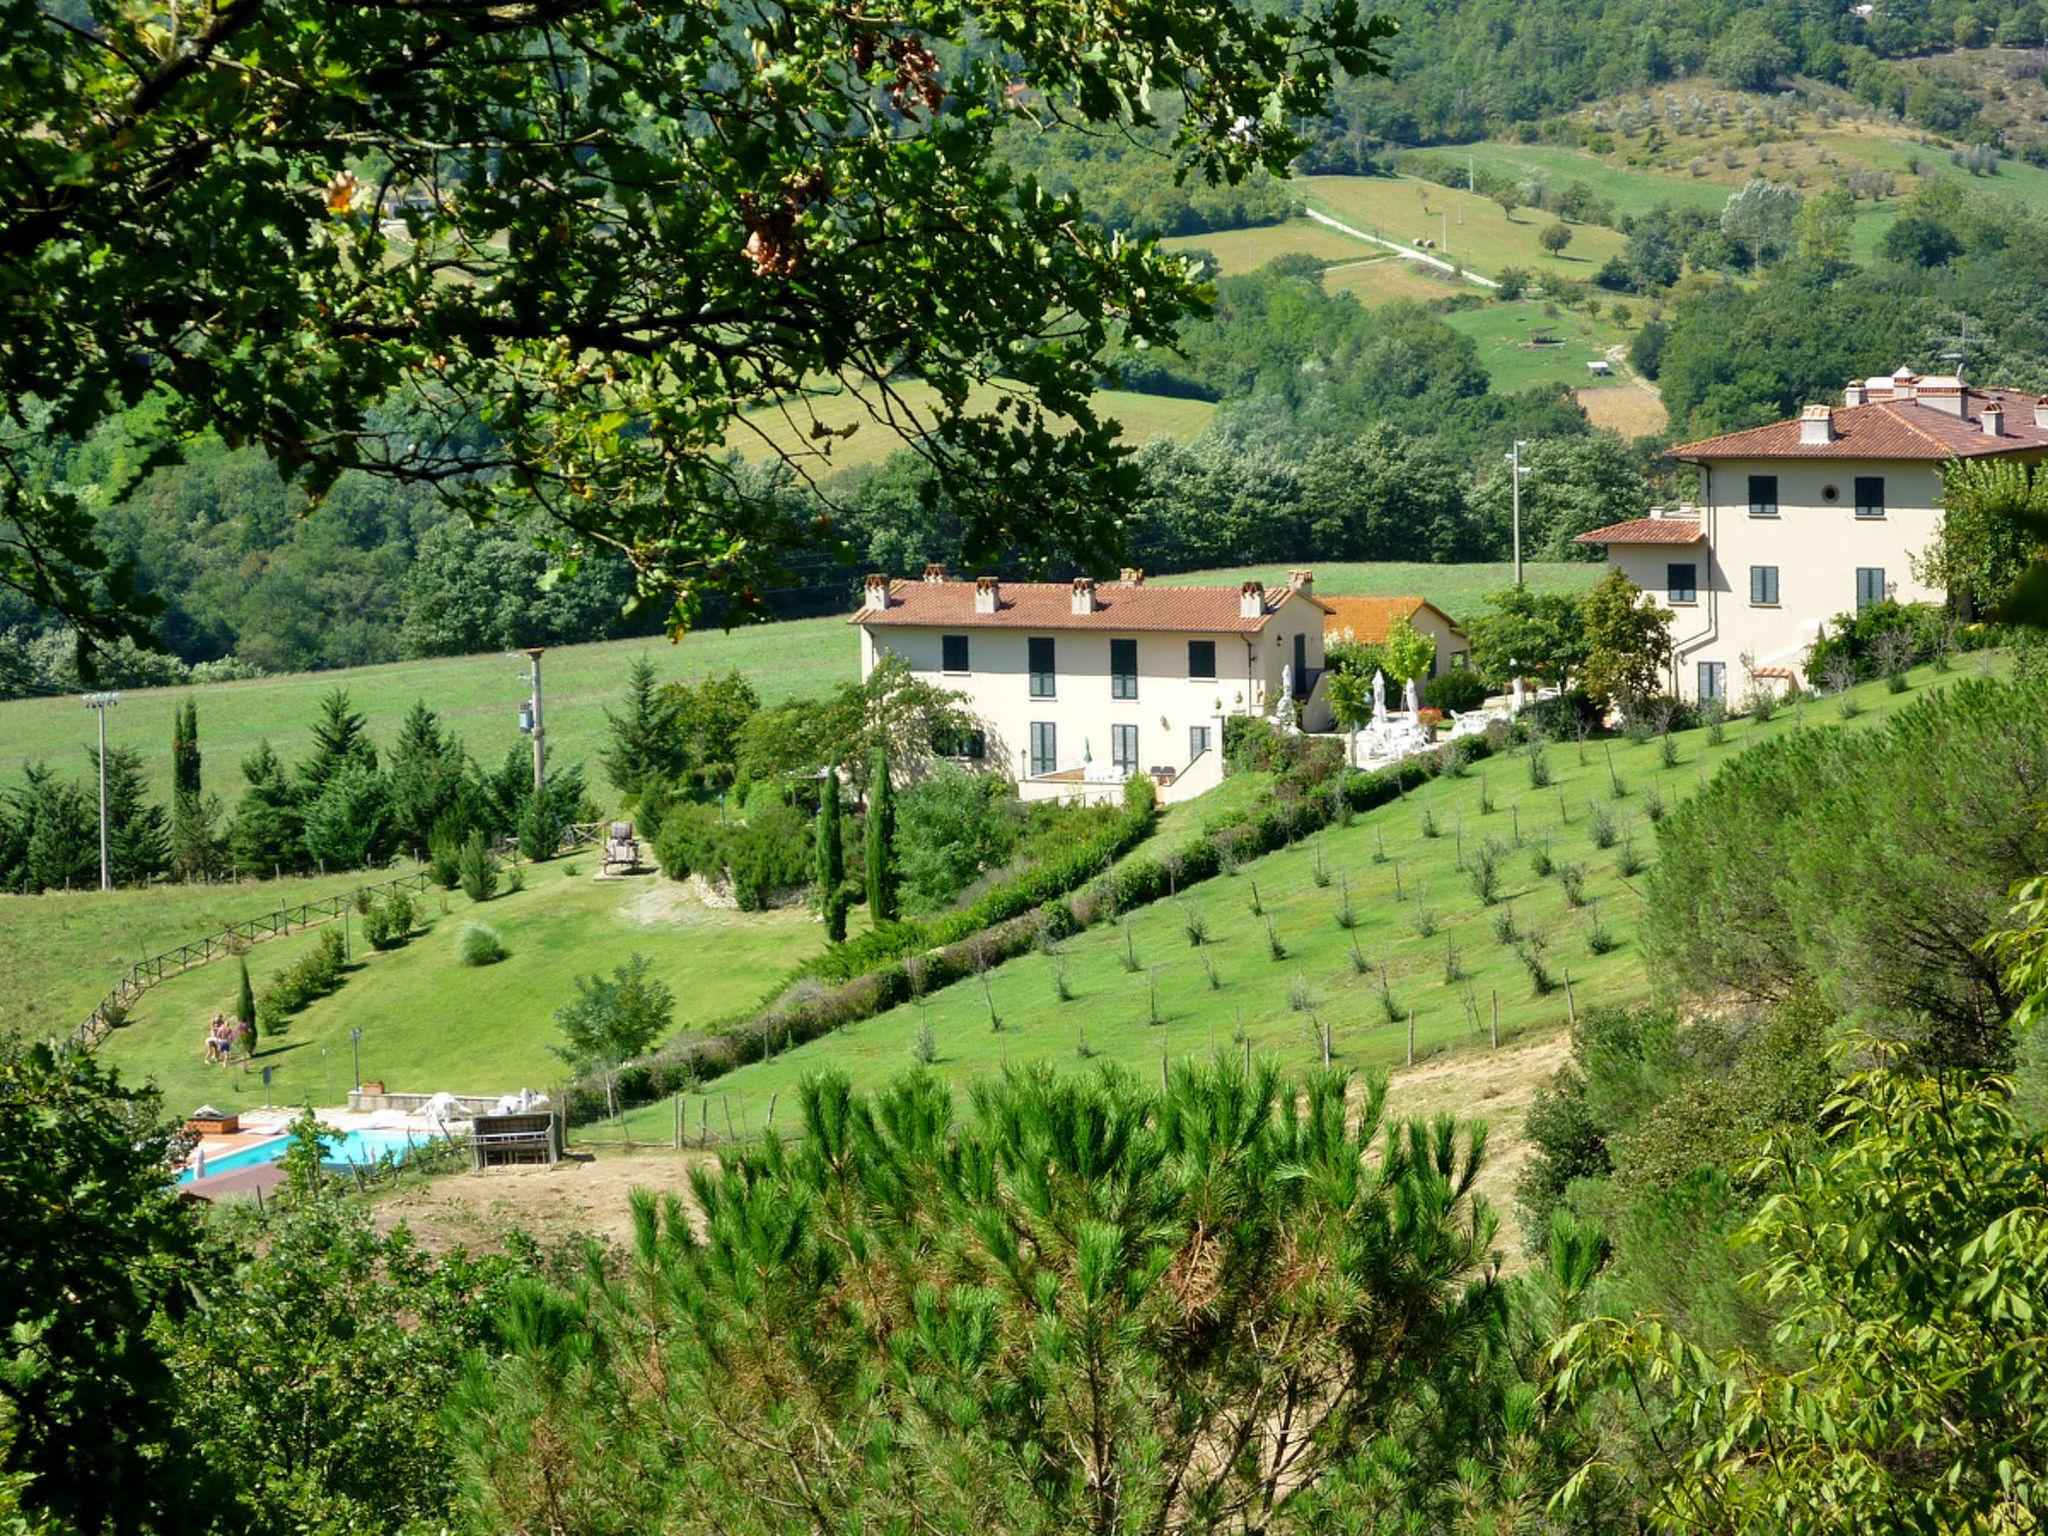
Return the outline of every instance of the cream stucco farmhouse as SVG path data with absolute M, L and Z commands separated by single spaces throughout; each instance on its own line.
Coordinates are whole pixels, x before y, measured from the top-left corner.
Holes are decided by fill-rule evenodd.
M 1801 681 L 1807 651 L 1831 619 L 1881 600 L 1940 601 L 1946 595 L 1921 581 L 1915 567 L 1940 531 L 1941 466 L 1951 459 L 2009 455 L 2032 461 L 2048 457 L 2048 397 L 1964 385 L 1957 376 L 1919 376 L 1902 367 L 1896 374 L 1851 382 L 1840 406 L 1810 405 L 1800 417 L 1682 445 L 1673 454 L 1700 467 L 1698 504 L 1594 530 L 1577 541 L 1606 547 L 1609 563 L 1674 610 L 1674 689 L 1687 698 L 1736 700 L 1744 690 Z
M 982 727 L 973 739 L 951 745 L 968 764 L 1009 773 L 1025 799 L 1091 799 L 1113 794 L 1134 771 L 1150 773 L 1168 802 L 1186 798 L 1220 781 L 1224 722 L 1230 715 L 1273 715 L 1296 710 L 1306 729 L 1329 728 L 1323 671 L 1325 607 L 1314 595 L 1312 572 L 1296 570 L 1284 587 L 1150 585 L 1140 571 L 1126 570 L 1118 581 L 1010 582 L 987 576 L 956 581 L 934 565 L 917 581 L 868 576 L 862 606 L 849 620 L 860 628 L 863 679 L 889 653 L 900 655 L 918 678 L 963 695 Z

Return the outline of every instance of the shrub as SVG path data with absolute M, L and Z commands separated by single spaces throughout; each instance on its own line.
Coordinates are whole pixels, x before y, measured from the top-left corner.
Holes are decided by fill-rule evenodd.
M 1530 747 L 1526 761 L 1529 785 L 1534 789 L 1541 789 L 1549 786 L 1552 782 L 1552 776 L 1544 748 L 1540 745 Z
M 923 1066 L 930 1066 L 938 1060 L 938 1052 L 935 1032 L 929 1020 L 922 1023 L 911 1045 L 911 1054 L 914 1061 Z
M 1182 903 L 1183 928 L 1190 945 L 1199 947 L 1206 942 L 1208 934 L 1206 922 L 1199 910 L 1190 903 Z
M 896 849 L 903 886 L 913 910 L 932 911 L 949 904 L 985 871 L 1001 866 L 1011 855 L 1019 835 L 1022 813 L 1005 780 L 998 775 L 971 773 L 949 764 L 901 793 L 896 802 Z
M 1437 920 L 1432 910 L 1425 905 L 1419 905 L 1412 916 L 1411 921 L 1414 930 L 1419 937 L 1427 939 L 1434 936 L 1438 929 Z
M 1431 707 L 1452 714 L 1462 714 L 1479 708 L 1484 704 L 1488 691 L 1485 681 L 1469 668 L 1455 668 L 1429 680 L 1423 691 L 1423 701 Z
M 1485 907 L 1497 903 L 1499 890 L 1499 866 L 1502 850 L 1492 839 L 1485 839 L 1468 856 L 1468 876 L 1474 893 Z
M 1503 945 L 1512 945 L 1519 936 L 1512 905 L 1502 907 L 1493 914 L 1492 929 L 1496 940 Z
M 1728 714 L 1726 702 L 1718 698 L 1709 701 L 1702 709 L 1702 716 L 1706 729 L 1709 743 L 1716 746 L 1724 744 Z
M 1589 802 L 1589 834 L 1595 847 L 1603 850 L 1611 848 L 1615 845 L 1618 835 L 1616 824 L 1611 813 L 1597 802 Z
M 481 967 L 497 963 L 508 957 L 508 952 L 496 930 L 484 923 L 473 922 L 466 924 L 458 940 L 458 956 L 464 966 Z
M 1547 837 L 1531 845 L 1530 860 L 1532 872 L 1537 878 L 1548 877 L 1552 872 L 1554 864 Z
M 1641 872 L 1645 866 L 1645 860 L 1642 854 L 1636 849 L 1632 834 L 1623 838 L 1617 857 L 1617 873 L 1624 878 L 1632 878 Z
M 1672 735 L 1666 733 L 1660 738 L 1659 747 L 1660 765 L 1666 769 L 1673 769 L 1679 765 L 1680 757 L 1678 743 Z
M 311 1002 L 333 991 L 340 983 L 346 959 L 346 938 L 338 925 L 321 928 L 310 951 L 275 975 L 257 999 L 259 1026 L 267 1033 Z
M 365 936 L 373 948 L 381 951 L 396 948 L 409 938 L 415 923 L 416 909 L 410 895 L 402 890 L 392 890 L 383 900 L 372 903 L 364 919 Z
M 1653 825 L 1661 821 L 1666 811 L 1666 807 L 1660 790 L 1654 784 L 1647 793 L 1644 803 L 1644 811 L 1647 818 Z
M 465 825 L 456 813 L 450 812 L 442 815 L 435 823 L 429 837 L 428 848 L 429 875 L 443 890 L 454 890 L 460 883 L 460 858 L 464 840 Z
M 1529 933 L 1515 947 L 1515 951 L 1531 982 L 1533 994 L 1540 997 L 1547 995 L 1558 985 L 1549 972 L 1544 957 L 1548 942 L 1538 935 Z
M 1287 955 L 1286 947 L 1278 935 L 1272 918 L 1269 913 L 1265 919 L 1265 924 L 1270 959 L 1277 962 L 1285 959 Z
M 1576 863 L 1560 863 L 1555 869 L 1568 905 L 1574 908 L 1584 907 L 1586 903 L 1584 884 L 1585 876 L 1583 866 Z
M 481 831 L 472 831 L 463 844 L 458 863 L 460 882 L 465 893 L 473 903 L 482 904 L 496 896 L 499 879 L 499 862 L 490 849 Z
M 1619 947 L 1620 940 L 1613 935 L 1599 920 L 1595 919 L 1587 930 L 1586 941 L 1589 952 L 1596 956 L 1608 954 Z

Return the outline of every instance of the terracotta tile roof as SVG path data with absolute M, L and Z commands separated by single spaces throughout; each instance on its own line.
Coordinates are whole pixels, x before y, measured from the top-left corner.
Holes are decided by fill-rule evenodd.
M 1334 596 L 1323 600 L 1327 613 L 1325 629 L 1326 636 L 1338 636 L 1348 631 L 1355 640 L 1368 645 L 1385 641 L 1396 625 L 1411 620 L 1424 607 L 1434 613 L 1456 633 L 1463 635 L 1455 621 L 1441 609 L 1420 596 Z
M 1702 525 L 1697 519 L 1665 517 L 1633 519 L 1587 532 L 1574 538 L 1573 543 L 1589 545 L 1599 544 L 1682 545 L 1699 542 L 1702 537 Z
M 1921 401 L 1879 401 L 1833 408 L 1834 440 L 1821 445 L 1801 442 L 1801 421 L 1791 419 L 1680 445 L 1670 452 L 1680 459 L 1747 458 L 1780 458 L 1945 460 L 1951 457 L 1977 457 L 2048 448 L 2048 428 L 2035 423 L 2036 396 L 2005 389 L 1966 390 L 1960 417 Z M 1981 427 L 1983 406 L 1994 401 L 2004 407 L 2003 436 L 1989 437 Z
M 1248 619 L 1241 616 L 1240 592 L 1237 586 L 1179 586 L 1098 582 L 1093 613 L 1072 612 L 1072 583 L 1000 582 L 997 612 L 977 613 L 975 582 L 898 579 L 889 582 L 887 608 L 878 610 L 863 608 L 849 616 L 849 622 L 874 627 L 1023 628 L 1041 631 L 1085 630 L 1131 632 L 1258 633 L 1296 588 L 1287 586 L 1265 588 L 1261 615 Z M 1326 604 L 1303 592 L 1308 602 L 1326 610 Z

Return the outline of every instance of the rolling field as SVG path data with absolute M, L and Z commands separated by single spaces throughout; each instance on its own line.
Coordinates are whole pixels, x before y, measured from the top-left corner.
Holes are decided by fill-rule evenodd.
M 1330 294 L 1348 293 L 1368 307 L 1403 300 L 1427 303 L 1464 293 L 1477 293 L 1483 291 L 1448 274 L 1389 254 L 1374 258 L 1345 262 L 1325 268 L 1321 286 Z
M 757 1002 L 770 985 L 823 943 L 822 927 L 806 909 L 750 914 L 709 909 L 687 887 L 653 875 L 630 880 L 594 881 L 592 857 L 571 857 L 526 869 L 528 886 L 476 908 L 459 892 L 425 894 L 422 920 L 432 927 L 399 949 L 376 954 L 354 926 L 354 966 L 338 991 L 313 1003 L 257 1047 L 252 1070 L 208 1065 L 202 1049 L 212 1014 L 232 1005 L 238 976 L 233 961 L 222 961 L 173 979 L 143 995 L 129 1021 L 96 1052 L 132 1080 L 151 1079 L 165 1091 L 167 1108 L 182 1114 L 201 1103 L 246 1108 L 265 1102 L 260 1068 L 273 1068 L 272 1101 L 341 1104 L 352 1077 L 349 1030 L 362 1027 L 362 1072 L 399 1092 L 499 1093 L 561 1081 L 568 1069 L 552 1051 L 559 1038 L 552 1012 L 573 996 L 576 977 L 610 972 L 639 951 L 654 961 L 653 974 L 674 991 L 679 1028 L 710 1023 Z M 502 938 L 510 956 L 492 967 L 468 968 L 457 960 L 456 941 L 471 920 L 487 922 Z M 256 988 L 307 949 L 314 932 L 257 945 L 246 956 Z
M 0 990 L 0 1035 L 21 1032 L 39 1037 L 71 1030 L 98 1004 L 129 965 L 183 943 L 196 941 L 230 924 L 310 901 L 352 892 L 362 885 L 412 871 L 406 862 L 386 871 L 299 877 L 208 886 L 166 886 L 111 891 L 53 892 L 38 896 L 0 896 L 0 974 L 7 978 Z
M 913 380 L 897 386 L 890 400 L 872 397 L 865 401 L 847 392 L 809 395 L 784 409 L 749 412 L 727 435 L 727 445 L 750 459 L 765 459 L 775 453 L 785 454 L 814 477 L 879 462 L 906 445 L 893 423 L 903 424 L 913 435 L 929 429 L 935 397 L 928 385 Z M 1098 409 L 1122 423 L 1124 439 L 1137 445 L 1162 437 L 1193 439 L 1205 431 L 1215 408 L 1209 402 L 1119 391 L 1102 391 L 1096 398 Z M 971 398 L 976 409 L 985 409 L 999 397 L 992 386 L 975 392 Z M 814 428 L 833 434 L 851 432 L 848 436 L 815 436 Z
M 875 1088 L 912 1067 L 919 1038 L 929 1029 L 934 1070 L 957 1087 L 1006 1063 L 1107 1064 L 1156 1075 L 1162 1057 L 1249 1046 L 1297 1071 L 1320 1061 L 1325 1030 L 1334 1062 L 1350 1067 L 1391 1068 L 1405 1061 L 1412 1008 L 1416 1057 L 1488 1050 L 1496 997 L 1503 1043 L 1560 1029 L 1571 1008 L 1642 1001 L 1649 990 L 1637 944 L 1640 880 L 1622 871 L 1624 850 L 1655 857 L 1652 803 L 1676 804 L 1733 754 L 1802 725 L 1841 726 L 1833 706 L 1815 702 L 1763 725 L 1735 721 L 1718 747 L 1700 730 L 1675 734 L 1678 763 L 1663 767 L 1659 743 L 1612 742 L 1612 769 L 1627 793 L 1614 797 L 1606 747 L 1553 742 L 1543 753 L 1553 783 L 1536 788 L 1527 755 L 1496 757 L 1259 860 L 1062 942 L 1054 953 L 1033 953 L 715 1081 L 708 1090 L 714 1130 L 726 1115 L 758 1129 L 775 1099 L 788 1109 L 804 1075 L 821 1069 L 845 1072 L 861 1088 Z M 1936 677 L 1922 668 L 1902 700 L 1873 683 L 1858 690 L 1867 724 L 1918 696 Z M 1495 926 L 1510 919 L 1518 934 L 1536 936 L 1547 992 Z M 667 1138 L 673 1109 L 659 1102 L 627 1117 L 635 1137 Z M 1536 848 L 1582 873 L 1584 906 L 1571 905 L 1559 873 L 1537 874 Z M 1482 902 L 1470 868 L 1487 845 L 1497 850 L 1497 904 Z M 1600 816 L 1613 820 L 1616 844 L 1601 848 L 1593 831 Z M 1339 924 L 1348 897 L 1356 926 Z M 1191 923 L 1205 930 L 1205 943 L 1190 942 Z
M 1586 184 L 1596 196 L 1612 205 L 1617 217 L 1641 215 L 1664 203 L 1676 208 L 1696 208 L 1717 213 L 1725 203 L 1729 188 L 1683 174 L 1669 175 L 1647 172 L 1573 147 L 1552 145 L 1520 145 L 1486 142 L 1442 152 L 1436 157 L 1453 164 L 1468 155 L 1479 172 L 1519 180 L 1538 179 L 1560 189 L 1579 181 Z
M 1302 217 L 1281 223 L 1168 238 L 1160 242 L 1162 249 L 1177 251 L 1203 251 L 1214 257 L 1221 275 L 1236 275 L 1256 270 L 1285 255 L 1305 254 L 1330 263 L 1354 259 L 1369 248 L 1352 238 Z
M 481 761 L 494 764 L 525 739 L 517 730 L 516 709 L 526 695 L 525 662 L 490 655 L 431 659 L 201 686 L 125 692 L 108 720 L 110 742 L 141 750 L 153 793 L 167 799 L 172 710 L 189 696 L 198 698 L 206 787 L 231 805 L 243 786 L 238 765 L 266 736 L 287 761 L 297 761 L 310 747 L 310 723 L 324 694 L 345 687 L 379 743 L 390 743 L 412 702 L 426 700 Z M 616 708 L 631 659 L 645 654 L 663 679 L 690 680 L 738 669 L 767 703 L 817 693 L 858 676 L 858 646 L 842 617 L 834 616 L 691 634 L 675 645 L 656 637 L 552 648 L 544 660 L 545 714 L 552 761 L 589 764 L 594 794 L 608 793 L 594 762 L 605 733 L 605 710 Z M 45 761 L 63 775 L 85 775 L 93 719 L 75 698 L 0 701 L 0 789 L 17 781 L 26 762 Z M 1390 563 L 1323 566 L 1317 573 L 1322 588 L 1339 594 L 1420 592 L 1456 614 L 1467 611 L 1511 580 L 1506 564 L 1440 566 Z M 1590 586 L 1597 566 L 1530 567 L 1530 581 Z M 1264 569 L 1180 575 L 1172 580 L 1284 580 L 1284 571 Z M 280 904 L 258 895 L 261 910 Z M 0 928 L 9 919 L 0 896 Z
M 1497 393 L 1515 393 L 1540 384 L 1561 382 L 1575 389 L 1633 389 L 1621 376 L 1596 381 L 1587 373 L 1588 362 L 1606 357 L 1626 341 L 1626 331 L 1608 321 L 1557 306 L 1554 316 L 1543 301 L 1519 300 L 1447 312 L 1440 317 L 1452 328 L 1472 338 Z M 1538 346 L 1532 338 L 1545 335 L 1555 338 L 1555 344 Z M 1616 361 L 1614 367 L 1625 370 L 1627 364 Z
M 1581 280 L 1589 279 L 1609 256 L 1619 254 L 1625 242 L 1619 232 L 1601 226 L 1573 224 L 1571 246 L 1554 257 L 1539 244 L 1539 231 L 1553 221 L 1549 214 L 1522 209 L 1510 220 L 1492 200 L 1410 177 L 1318 176 L 1301 177 L 1301 188 L 1312 206 L 1362 230 L 1409 246 L 1425 238 L 1439 243 L 1433 253 L 1489 277 L 1508 266 Z

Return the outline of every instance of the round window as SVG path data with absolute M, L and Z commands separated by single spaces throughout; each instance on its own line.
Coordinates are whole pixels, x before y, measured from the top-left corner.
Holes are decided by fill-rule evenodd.
M 1833 503 L 1839 500 L 1840 493 L 1838 487 L 1832 484 L 1823 486 L 1822 494 L 1823 500 L 1828 503 Z

